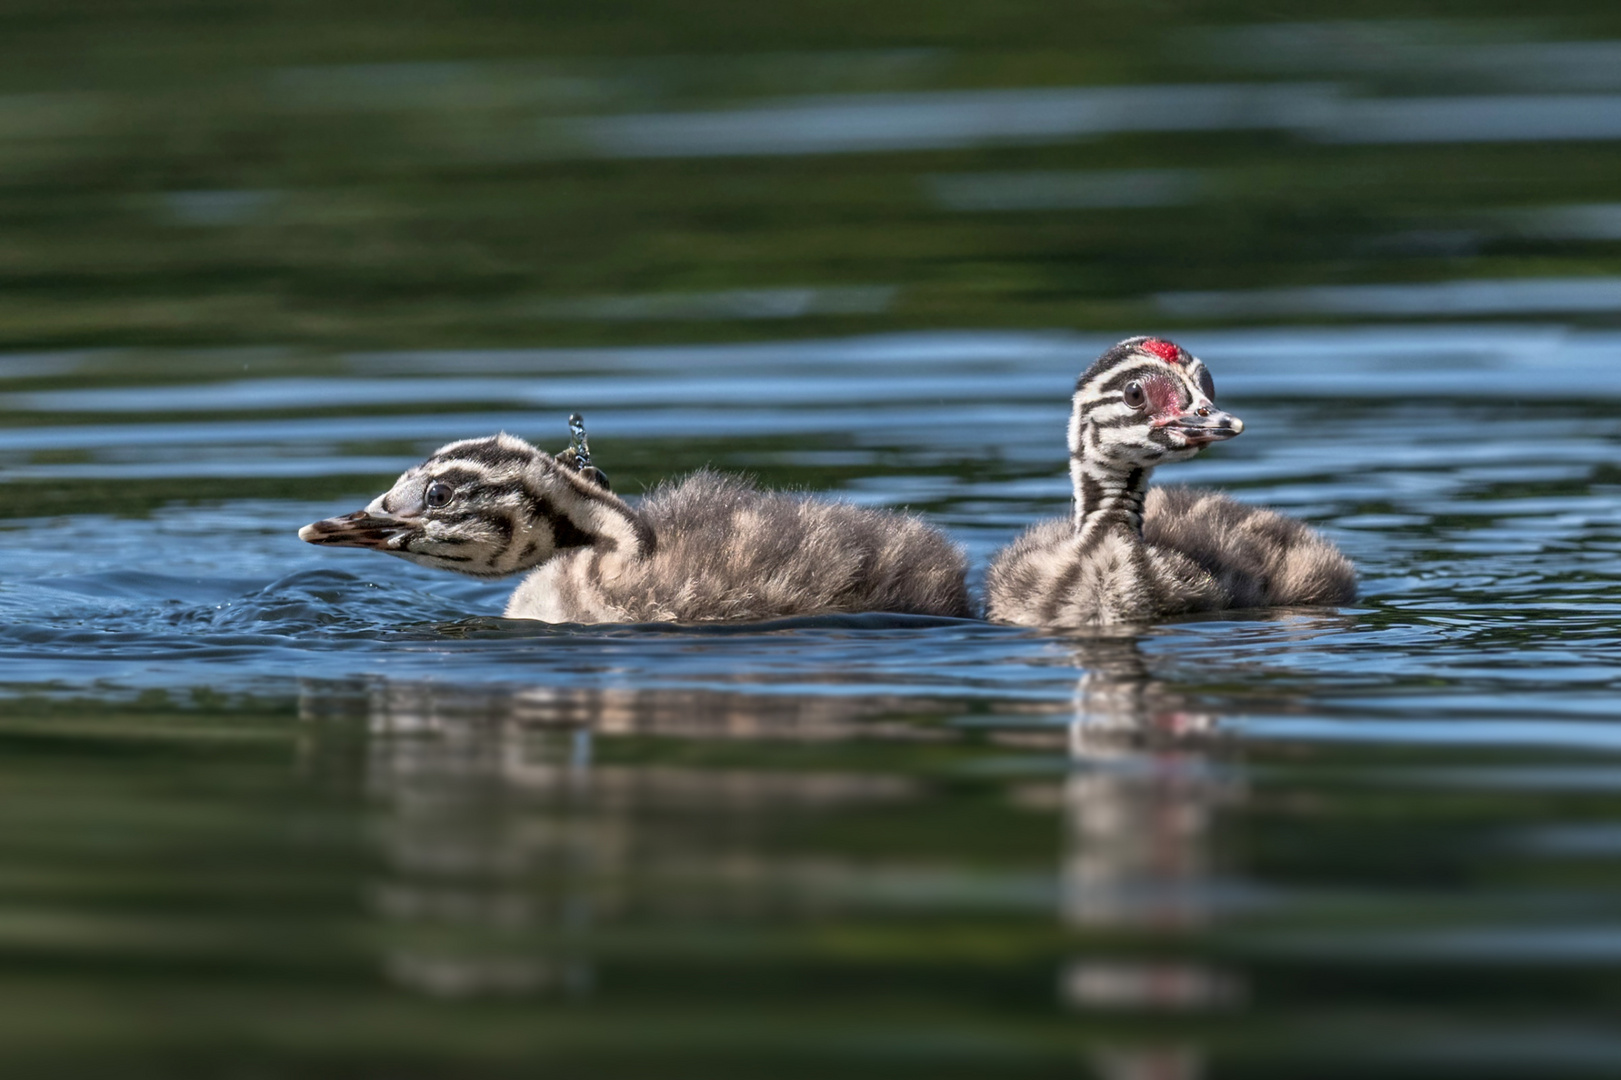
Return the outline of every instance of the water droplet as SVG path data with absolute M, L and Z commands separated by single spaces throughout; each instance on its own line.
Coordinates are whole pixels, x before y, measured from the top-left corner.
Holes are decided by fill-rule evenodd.
M 574 457 L 576 469 L 583 469 L 590 464 L 590 453 L 582 415 L 578 413 L 571 413 L 568 420 L 571 437 L 569 450 Z

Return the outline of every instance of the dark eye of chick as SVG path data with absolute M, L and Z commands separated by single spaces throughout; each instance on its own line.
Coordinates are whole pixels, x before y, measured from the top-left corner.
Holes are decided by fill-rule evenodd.
M 440 481 L 435 481 L 428 486 L 425 495 L 425 504 L 431 508 L 442 508 L 450 502 L 454 494 L 454 490 L 450 485 Z
M 1129 408 L 1141 409 L 1147 400 L 1146 394 L 1140 383 L 1130 382 L 1123 390 L 1123 401 Z

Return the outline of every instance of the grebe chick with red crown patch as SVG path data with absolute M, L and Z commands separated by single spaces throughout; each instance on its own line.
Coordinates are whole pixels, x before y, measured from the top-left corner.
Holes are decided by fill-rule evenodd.
M 1232 608 L 1341 605 L 1356 598 L 1356 576 L 1352 564 L 1319 532 L 1273 511 L 1244 505 L 1224 495 L 1181 488 L 1148 488 L 1149 475 L 1156 466 L 1188 460 L 1208 445 L 1237 436 L 1245 429 L 1241 420 L 1216 408 L 1214 383 L 1203 362 L 1168 340 L 1135 336 L 1108 349 L 1077 381 L 1068 433 L 1074 516 L 1036 524 L 996 556 L 987 576 L 987 609 L 991 620 L 1025 625 L 1070 627 L 1147 621 L 1189 613 Z
M 487 578 L 529 571 L 505 607 L 506 617 L 551 622 L 738 621 L 833 613 L 881 612 L 970 617 L 965 555 L 943 533 L 914 516 L 756 488 L 750 481 L 705 470 L 657 489 L 633 507 L 609 490 L 606 478 L 591 464 L 576 416 L 576 444 L 557 458 L 507 433 L 449 443 L 403 475 L 362 511 L 305 525 L 298 536 L 313 544 L 369 548 L 428 566 Z

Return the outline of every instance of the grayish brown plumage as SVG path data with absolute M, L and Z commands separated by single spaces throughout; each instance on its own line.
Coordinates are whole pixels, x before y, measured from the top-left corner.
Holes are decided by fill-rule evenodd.
M 1074 517 L 1038 523 L 996 556 L 987 576 L 987 613 L 992 620 L 1039 626 L 1077 626 L 1148 621 L 1181 614 L 1230 608 L 1339 605 L 1355 599 L 1355 569 L 1331 543 L 1303 524 L 1268 510 L 1245 506 L 1223 495 L 1178 488 L 1147 488 L 1155 466 L 1190 459 L 1207 445 L 1242 433 L 1242 421 L 1214 407 L 1214 384 L 1203 363 L 1167 340 L 1133 337 L 1109 349 L 1077 382 L 1069 431 L 1071 472 L 1075 502 Z
M 372 548 L 425 565 L 489 578 L 529 571 L 505 607 L 507 617 L 559 622 L 614 622 L 752 620 L 826 613 L 885 612 L 970 617 L 963 553 L 943 534 L 914 516 L 758 489 L 749 481 L 704 470 L 657 489 L 634 508 L 608 490 L 605 477 L 589 465 L 589 454 L 552 456 L 511 435 L 449 443 L 403 476 L 363 511 L 306 525 L 298 535 L 310 543 Z

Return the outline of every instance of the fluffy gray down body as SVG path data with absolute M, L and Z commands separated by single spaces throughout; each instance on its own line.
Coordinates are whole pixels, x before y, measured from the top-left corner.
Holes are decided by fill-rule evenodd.
M 1155 487 L 1146 494 L 1142 539 L 1114 531 L 1083 539 L 1072 518 L 1051 519 L 1032 526 L 997 556 L 987 575 L 988 615 L 992 620 L 1038 626 L 1076 626 L 1150 621 L 1171 616 L 1231 608 L 1336 606 L 1351 602 L 1357 594 L 1354 566 L 1332 544 L 1307 525 L 1268 509 L 1246 506 L 1222 494 L 1177 487 Z
M 740 621 L 829 613 L 882 612 L 971 617 L 964 554 L 942 533 L 914 516 L 758 489 L 750 481 L 705 470 L 651 492 L 634 510 L 655 537 L 652 552 L 621 560 L 595 546 L 565 549 L 527 575 L 507 604 L 506 616 L 559 622 Z

